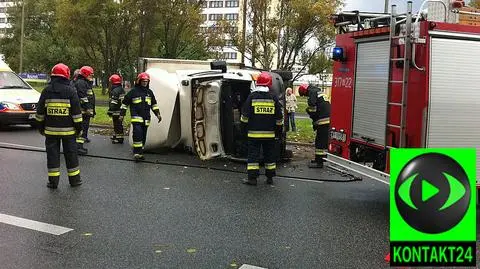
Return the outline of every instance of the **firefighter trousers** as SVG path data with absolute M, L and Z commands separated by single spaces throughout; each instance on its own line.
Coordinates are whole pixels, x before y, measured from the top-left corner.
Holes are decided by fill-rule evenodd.
M 322 165 L 324 161 L 323 158 L 325 158 L 327 154 L 328 150 L 328 142 L 330 125 L 328 124 L 322 124 L 324 125 L 319 125 L 316 130 L 315 147 L 315 161 L 318 163 L 322 163 Z
M 114 115 L 113 117 L 112 115 L 112 119 L 114 130 L 114 134 L 112 138 L 118 140 L 119 142 L 123 142 L 124 138 L 124 130 L 123 126 L 122 121 L 119 120 L 119 116 L 118 115 Z
M 80 181 L 80 174 L 77 150 L 76 140 L 75 136 L 46 136 L 45 143 L 47 155 L 48 181 L 53 185 L 57 186 L 59 181 L 60 173 L 60 144 L 64 145 L 63 146 L 63 151 L 66 164 L 69 181 L 70 185 L 77 185 Z
M 277 157 L 275 141 L 274 139 L 254 139 L 248 138 L 248 156 L 247 171 L 249 179 L 257 179 L 259 175 L 260 163 L 260 157 L 261 149 L 263 149 L 263 153 L 265 169 L 265 174 L 267 178 L 273 178 L 276 174 L 276 161 Z
M 77 137 L 76 141 L 78 145 L 79 148 L 83 148 L 83 144 L 84 144 L 88 136 L 88 131 L 89 129 L 91 116 L 88 114 L 82 114 L 82 132 L 81 136 Z
M 133 153 L 136 154 L 143 155 L 143 149 L 145 145 L 148 127 L 143 123 L 132 123 L 133 137 Z

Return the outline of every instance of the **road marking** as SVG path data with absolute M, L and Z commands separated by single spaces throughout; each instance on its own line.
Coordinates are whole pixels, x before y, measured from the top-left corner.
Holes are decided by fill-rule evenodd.
M 10 146 L 19 147 L 24 149 L 25 148 L 29 148 L 37 150 L 45 151 L 46 149 L 44 148 L 32 146 L 19 144 L 8 143 L 0 142 L 0 145 L 3 146 Z
M 72 229 L 55 225 L 36 221 L 4 214 L 0 214 L 0 223 L 3 223 L 11 225 L 29 229 L 38 231 L 55 235 L 60 235 L 74 230 Z
M 261 267 L 245 264 L 244 264 L 238 269 L 268 269 L 266 268 Z

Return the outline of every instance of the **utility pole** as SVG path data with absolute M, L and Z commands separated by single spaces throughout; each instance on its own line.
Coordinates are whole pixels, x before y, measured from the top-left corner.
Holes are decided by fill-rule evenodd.
M 388 13 L 389 5 L 389 0 L 385 0 L 384 13 Z
M 23 0 L 22 3 L 22 8 L 21 23 L 21 27 L 20 46 L 20 60 L 19 69 L 19 73 L 22 73 L 23 71 L 23 52 L 24 34 L 24 25 L 25 7 L 25 0 Z

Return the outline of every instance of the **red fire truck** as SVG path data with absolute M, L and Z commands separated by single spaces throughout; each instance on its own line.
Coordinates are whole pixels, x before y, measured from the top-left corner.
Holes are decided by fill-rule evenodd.
M 412 5 L 410 0 L 407 5 L 408 11 L 404 14 L 397 14 L 393 4 L 391 14 L 383 14 L 352 12 L 345 12 L 334 16 L 337 29 L 336 46 L 333 50 L 334 67 L 331 100 L 331 126 L 328 154 L 326 159 L 328 167 L 360 179 L 374 179 L 389 185 L 389 150 L 393 148 L 433 148 L 464 147 L 480 149 L 480 27 L 453 23 L 446 23 L 448 14 L 462 12 L 445 4 L 445 21 L 430 21 L 422 15 L 412 15 Z M 477 171 L 480 171 L 480 150 L 477 150 Z

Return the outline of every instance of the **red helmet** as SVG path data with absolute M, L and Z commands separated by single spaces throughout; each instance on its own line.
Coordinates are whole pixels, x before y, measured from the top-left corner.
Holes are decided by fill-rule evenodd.
M 141 80 L 148 80 L 149 82 L 150 78 L 149 74 L 145 73 L 147 72 L 141 72 L 143 73 L 138 74 L 137 79 L 137 83 L 139 84 Z
M 300 96 L 306 96 L 308 92 L 307 90 L 308 90 L 309 85 L 307 84 L 303 84 L 299 86 L 298 91 Z
M 122 78 L 117 74 L 114 74 L 110 76 L 109 80 L 112 85 L 119 84 L 123 83 L 122 82 Z
M 256 85 L 259 86 L 264 86 L 271 87 L 272 85 L 272 77 L 269 73 L 265 72 L 262 72 L 258 77 L 256 81 Z
M 83 77 L 87 78 L 88 77 L 94 73 L 94 69 L 92 67 L 88 66 L 84 66 L 80 68 L 80 73 Z
M 70 78 L 70 70 L 68 66 L 62 63 L 58 63 L 60 64 L 57 64 L 53 67 L 51 72 L 51 76 L 60 76 L 65 78 L 68 79 Z

